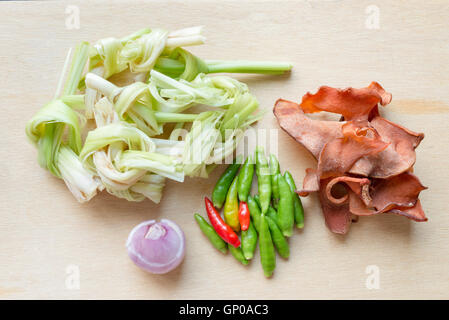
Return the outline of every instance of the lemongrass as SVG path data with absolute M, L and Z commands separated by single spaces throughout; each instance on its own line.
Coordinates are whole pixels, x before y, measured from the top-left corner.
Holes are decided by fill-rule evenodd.
M 289 63 L 238 61 L 203 60 L 181 47 L 202 44 L 206 40 L 202 35 L 202 27 L 193 27 L 170 32 L 160 29 L 145 28 L 121 38 L 104 38 L 91 47 L 86 41 L 75 47 L 69 68 L 69 55 L 58 87 L 63 88 L 61 96 L 58 92 L 55 99 L 43 107 L 27 124 L 26 133 L 30 141 L 37 146 L 39 164 L 64 181 L 77 200 L 81 202 L 87 201 L 104 188 L 112 195 L 132 201 L 141 201 L 148 198 L 157 203 L 161 200 L 166 178 L 182 182 L 185 176 L 207 177 L 216 164 L 232 154 L 248 126 L 261 118 L 264 113 L 255 113 L 259 104 L 245 84 L 227 76 L 205 76 L 209 73 L 228 72 L 278 74 L 291 70 Z M 83 144 L 81 135 L 86 119 L 95 119 L 95 128 L 89 131 Z M 162 134 L 166 123 L 176 123 L 168 139 L 153 138 Z M 186 113 L 189 108 L 200 105 L 207 106 L 214 111 Z M 192 123 L 190 130 L 183 129 L 184 123 Z M 64 86 L 62 84 L 66 68 L 68 73 Z M 87 64 L 88 72 L 83 74 Z
M 132 192 L 138 193 L 142 195 L 156 203 L 160 203 L 162 196 L 162 192 L 165 185 L 165 178 L 159 175 L 150 173 L 144 176 L 136 183 L 130 188 Z
M 97 194 L 97 190 L 102 189 L 102 184 L 96 177 L 96 176 L 84 168 L 77 155 L 73 151 L 73 150 L 66 146 L 62 146 L 59 151 L 58 155 L 57 164 L 62 177 L 68 188 L 77 200 L 81 203 L 86 202 L 93 198 Z

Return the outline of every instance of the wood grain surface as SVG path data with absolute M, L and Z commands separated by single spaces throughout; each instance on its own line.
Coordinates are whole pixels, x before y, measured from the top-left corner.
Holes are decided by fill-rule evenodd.
M 0 298 L 124 299 L 313 299 L 354 299 L 449 298 L 449 171 L 448 167 L 449 151 L 449 1 L 435 1 L 218 1 L 166 1 L 0 2 L 0 90 L 2 118 L 0 130 Z M 245 267 L 214 249 L 202 235 L 193 218 L 194 211 L 203 214 L 203 196 L 209 194 L 223 167 L 217 169 L 209 179 L 189 179 L 184 183 L 169 182 L 159 206 L 151 202 L 131 203 L 103 193 L 85 205 L 77 203 L 64 184 L 39 167 L 36 150 L 26 141 L 25 125 L 35 112 L 53 97 L 68 49 L 81 40 L 93 41 L 108 36 L 122 36 L 143 27 L 162 27 L 170 30 L 204 24 L 208 44 L 191 50 L 202 57 L 213 59 L 244 59 L 289 61 L 295 64 L 291 75 L 281 77 L 240 75 L 268 112 L 258 128 L 279 128 L 270 110 L 278 97 L 297 101 L 308 91 L 314 92 L 320 85 L 364 87 L 374 80 L 380 82 L 393 96 L 392 104 L 382 110 L 383 116 L 413 130 L 425 133 L 425 138 L 417 151 L 416 173 L 429 189 L 422 193 L 421 200 L 429 219 L 428 223 L 416 223 L 399 216 L 389 215 L 361 218 L 346 236 L 336 236 L 326 229 L 316 195 L 305 199 L 306 227 L 291 238 L 291 257 L 287 262 L 279 258 L 274 278 L 265 280 L 257 255 L 251 264 Z M 126 256 L 125 241 L 130 230 L 144 219 L 171 218 L 183 228 L 187 239 L 186 259 L 180 267 L 167 275 L 150 275 L 138 269 Z M 304 177 L 304 169 L 316 165 L 310 155 L 283 132 L 279 131 L 279 155 L 282 168 L 290 169 L 299 185 Z M 76 5 L 80 11 L 80 29 L 67 29 L 67 5 Z M 380 289 L 366 288 L 368 266 L 377 266 L 380 273 Z M 80 289 L 71 289 L 66 284 L 73 265 L 80 270 Z M 378 29 L 371 19 L 377 9 L 379 14 Z

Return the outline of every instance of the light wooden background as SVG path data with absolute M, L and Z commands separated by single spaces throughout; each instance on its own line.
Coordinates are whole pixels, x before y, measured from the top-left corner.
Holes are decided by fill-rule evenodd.
M 349 0 L 343 1 L 254 2 L 204 1 L 167 2 L 113 1 L 92 1 L 79 3 L 81 28 L 77 31 L 65 28 L 66 6 L 77 2 L 0 2 L 0 90 L 2 118 L 0 129 L 0 298 L 83 298 L 234 299 L 265 298 L 269 299 L 336 298 L 350 299 L 449 298 L 449 192 L 448 183 L 449 133 L 449 1 L 370 1 Z M 209 180 L 189 179 L 183 184 L 169 182 L 160 206 L 147 201 L 135 204 L 102 193 L 87 204 L 78 204 L 63 184 L 37 165 L 36 150 L 27 142 L 24 131 L 26 123 L 39 108 L 53 97 L 68 48 L 83 40 L 93 41 L 106 36 L 122 36 L 143 27 L 163 27 L 170 30 L 204 24 L 208 44 L 192 50 L 203 58 L 226 59 L 287 60 L 295 64 L 291 77 L 240 76 L 257 96 L 263 108 L 270 110 L 278 97 L 297 101 L 308 91 L 314 91 L 321 85 L 363 87 L 375 79 L 394 95 L 392 104 L 382 111 L 387 118 L 426 135 L 417 152 L 416 173 L 429 188 L 421 197 L 430 222 L 415 223 L 401 217 L 390 215 L 362 218 L 345 237 L 333 235 L 325 228 L 317 198 L 313 196 L 305 200 L 306 228 L 291 238 L 291 256 L 288 262 L 279 259 L 274 277 L 268 280 L 264 278 L 258 259 L 246 267 L 239 265 L 230 255 L 224 256 L 214 249 L 201 234 L 193 219 L 193 212 L 203 213 L 203 197 L 210 192 L 223 167 L 216 171 Z M 141 271 L 126 257 L 125 240 L 132 227 L 144 220 L 166 218 L 176 221 L 184 230 L 187 240 L 186 258 L 181 267 L 168 275 L 154 276 Z M 279 132 L 279 150 L 281 166 L 290 169 L 300 185 L 305 168 L 316 165 L 310 155 L 283 132 Z M 380 290 L 368 290 L 365 285 L 369 265 L 378 265 L 380 272 Z M 67 268 L 72 264 L 80 269 L 80 290 L 66 289 Z M 379 7 L 379 29 L 368 29 L 366 25 L 372 3 Z M 273 116 L 270 111 L 258 125 L 262 128 L 278 128 Z

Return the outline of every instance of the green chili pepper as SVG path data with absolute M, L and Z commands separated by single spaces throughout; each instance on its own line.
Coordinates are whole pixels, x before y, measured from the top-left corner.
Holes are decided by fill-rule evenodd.
M 294 205 L 294 217 L 295 223 L 298 228 L 303 228 L 304 226 L 304 212 L 301 200 L 299 196 L 295 191 L 296 191 L 296 186 L 293 178 L 290 172 L 286 171 L 284 174 L 284 177 L 290 188 L 292 192 L 293 199 Z
M 259 207 L 260 210 L 260 198 L 258 194 L 255 194 L 257 195 L 253 195 L 255 196 L 253 197 Z
M 237 191 L 238 177 L 236 176 L 233 181 L 229 189 L 226 197 L 226 201 L 224 207 L 224 215 L 225 221 L 233 230 L 238 232 L 240 230 L 239 215 L 239 207 L 237 195 Z
M 212 197 L 212 201 L 215 207 L 219 209 L 221 208 L 226 198 L 227 193 L 230 186 L 232 182 L 238 171 L 240 164 L 235 161 L 234 163 L 228 166 L 228 167 L 221 176 L 217 182 L 213 190 Z
M 247 198 L 251 189 L 254 172 L 254 164 L 251 156 L 248 156 L 248 157 L 242 167 L 238 176 L 238 196 L 240 201 L 247 201 Z
M 260 223 L 260 219 L 261 215 L 260 209 L 257 203 L 253 197 L 249 196 L 248 197 L 247 202 L 250 213 L 250 215 L 254 223 L 254 227 L 255 227 L 258 233 L 260 233 L 260 229 L 259 227 Z
M 257 239 L 258 237 L 257 232 L 254 226 L 254 224 L 251 220 L 248 230 L 242 231 L 241 236 L 241 246 L 243 253 L 244 257 L 248 260 L 252 259 L 257 245 Z
M 227 245 L 225 241 L 219 236 L 213 228 L 202 216 L 195 212 L 194 216 L 200 228 L 203 233 L 210 241 L 214 247 L 220 251 L 225 254 L 227 253 Z
M 229 246 L 229 250 L 233 256 L 234 256 L 236 260 L 240 262 L 244 265 L 248 265 L 249 261 L 245 259 L 243 252 L 241 247 L 237 247 L 237 248 L 231 245 Z
M 266 220 L 267 220 L 273 242 L 280 256 L 286 259 L 288 258 L 290 253 L 289 246 L 287 240 L 283 235 L 281 231 L 275 221 L 268 216 L 265 216 Z
M 269 208 L 267 212 L 267 216 L 271 218 L 272 220 L 276 222 L 277 220 L 277 213 L 276 209 L 275 209 L 271 206 L 269 206 Z
M 279 186 L 280 198 L 278 208 L 278 224 L 284 236 L 289 237 L 293 234 L 294 217 L 294 211 L 293 198 L 291 190 L 289 186 L 284 177 L 280 174 L 278 174 L 278 182 Z
M 262 215 L 260 222 L 260 231 L 259 235 L 260 247 L 260 257 L 263 270 L 266 277 L 270 277 L 273 273 L 276 266 L 276 260 L 275 251 L 270 232 L 267 220 L 265 215 Z
M 281 173 L 280 172 L 280 169 L 278 160 L 275 155 L 271 154 L 270 157 L 270 173 L 272 190 L 273 204 L 276 208 L 279 200 L 279 189 L 277 179 L 277 174 Z
M 260 197 L 261 211 L 264 215 L 266 213 L 270 204 L 271 200 L 271 180 L 270 171 L 267 160 L 265 157 L 263 148 L 259 146 L 256 149 L 256 172 L 258 180 L 258 192 Z

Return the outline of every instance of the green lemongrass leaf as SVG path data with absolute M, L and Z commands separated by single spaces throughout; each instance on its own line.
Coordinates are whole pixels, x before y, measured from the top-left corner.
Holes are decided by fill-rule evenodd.
M 88 72 L 90 73 L 86 74 L 85 81 L 87 88 L 93 89 L 98 91 L 108 98 L 111 102 L 115 101 L 116 97 L 120 94 L 123 89 L 117 86 L 111 82 L 92 72 Z
M 95 120 L 97 127 L 100 127 L 105 126 L 112 123 L 119 122 L 119 120 L 118 116 L 113 107 L 112 103 L 105 97 L 103 97 L 94 105 L 93 112 Z
M 141 99 L 141 101 L 149 101 L 149 93 L 148 86 L 145 84 L 140 82 L 136 82 L 132 84 L 123 88 L 114 105 L 116 111 L 120 118 L 123 119 L 124 115 L 127 111 L 127 110 L 131 108 L 137 100 Z
M 180 132 L 174 130 L 177 130 L 175 128 L 167 141 L 167 139 L 163 139 L 151 138 L 156 145 L 156 152 L 165 155 L 173 157 L 176 161 L 182 162 L 183 155 L 185 147 L 185 142 L 176 140 L 184 133 L 184 129 Z
M 93 167 L 92 163 L 89 159 L 94 152 L 117 142 L 124 142 L 129 150 L 138 150 L 152 152 L 156 149 L 154 142 L 142 131 L 130 125 L 123 122 L 117 122 L 119 123 L 114 123 L 101 127 L 99 127 L 89 132 L 87 136 L 82 150 L 80 154 L 80 159 L 85 163 Z
M 292 64 L 283 62 L 261 61 L 235 61 L 213 60 L 206 60 L 205 63 L 208 69 L 208 73 L 243 73 L 266 74 L 282 74 L 292 69 Z
M 80 82 L 82 75 L 84 69 L 88 58 L 89 52 L 89 42 L 82 42 L 76 47 L 74 55 L 72 59 L 72 62 L 63 91 L 62 95 L 73 95 L 76 91 Z
M 62 96 L 60 100 L 71 108 L 77 110 L 83 110 L 86 108 L 84 100 L 84 95 L 64 95 L 66 96 Z
M 239 128 L 234 130 L 228 130 L 227 135 L 224 142 L 218 141 L 214 147 L 211 157 L 208 159 L 207 164 L 220 163 L 229 156 L 231 156 L 234 151 L 244 136 L 244 129 Z
M 168 35 L 167 31 L 160 29 L 153 29 L 150 33 L 146 33 L 135 39 L 127 41 L 120 53 L 120 57 L 119 60 L 127 64 L 132 72 L 149 72 L 154 66 L 158 57 L 160 56 L 165 48 Z
M 154 136 L 162 133 L 162 127 L 156 119 L 153 111 L 150 93 L 146 84 L 139 82 L 134 83 L 134 84 L 124 87 L 117 99 L 117 101 L 114 106 L 121 120 L 126 120 L 127 116 L 136 124 L 138 128 L 144 132 L 149 136 Z
M 222 124 L 221 128 L 222 132 L 228 129 L 235 129 L 241 127 L 245 123 L 247 119 L 254 111 L 258 109 L 259 104 L 255 97 L 251 95 L 251 99 L 247 100 L 239 101 L 235 104 L 238 106 L 232 109 L 231 117 L 227 121 Z
M 167 76 L 155 70 L 150 71 L 150 82 L 160 88 L 168 88 L 177 89 L 181 91 L 194 97 L 198 97 L 207 98 L 207 96 L 201 91 L 194 88 L 190 86 L 185 82 L 178 81 Z
M 138 39 L 139 38 L 143 35 L 151 32 L 151 29 L 149 28 L 143 28 L 131 34 L 120 39 L 121 43 L 124 45 L 129 41 Z
M 39 162 L 43 167 L 48 169 L 55 175 L 59 177 L 59 173 L 55 161 L 57 152 L 61 144 L 63 131 L 66 126 L 70 128 L 70 145 L 78 155 L 81 149 L 80 119 L 78 114 L 68 106 L 60 100 L 54 100 L 46 105 L 40 110 L 35 115 L 28 123 L 26 127 L 26 132 L 27 136 L 31 142 L 38 146 L 39 152 Z M 45 140 L 39 141 L 43 138 Z
M 183 63 L 184 67 L 181 74 L 180 73 L 179 78 L 188 81 L 194 80 L 196 76 L 201 73 L 208 73 L 208 68 L 204 61 L 187 51 L 181 48 L 176 48 L 170 55 L 170 59 L 175 59 Z
M 174 76 L 171 78 L 179 78 L 179 75 L 181 75 L 185 69 L 185 63 L 182 61 L 174 59 L 176 58 L 163 57 L 159 57 L 154 67 L 155 70 L 166 75 L 168 74 L 172 74 Z
M 150 92 L 154 100 L 154 108 L 159 111 L 168 112 L 181 112 L 196 104 L 200 104 L 215 107 L 222 107 L 226 108 L 234 102 L 235 96 L 242 94 L 248 91 L 246 85 L 227 77 L 207 77 L 203 74 L 199 74 L 193 81 L 188 82 L 182 79 L 178 81 L 153 70 L 151 74 L 149 85 Z
M 57 177 L 60 177 L 60 173 L 56 162 L 57 156 L 58 151 L 61 144 L 61 139 L 64 129 L 64 125 L 60 123 L 54 123 L 50 122 L 50 123 L 45 124 L 44 132 L 38 141 L 38 162 L 41 167 L 48 170 Z
M 99 41 L 90 49 L 89 56 L 89 70 L 102 66 L 105 68 L 104 76 L 106 79 L 115 74 L 129 68 L 131 72 L 137 73 L 150 71 L 154 66 L 158 58 L 166 51 L 173 51 L 176 47 L 195 45 L 204 43 L 204 37 L 201 36 L 201 27 L 194 27 L 179 30 L 170 33 L 161 29 L 142 29 L 128 36 L 118 39 L 112 37 L 103 39 Z
M 118 169 L 114 166 L 114 162 L 111 158 L 111 153 L 107 154 L 104 150 L 94 151 L 92 158 L 93 163 L 95 166 L 96 171 L 105 186 L 109 190 L 121 191 L 127 189 L 136 183 L 141 177 L 145 175 L 145 170 L 136 169 L 124 170 L 123 171 Z
M 151 200 L 156 203 L 159 203 L 162 197 L 162 192 L 165 185 L 165 178 L 159 175 L 149 173 L 143 177 L 135 184 L 130 188 L 132 192 L 138 193 L 143 195 Z
M 223 123 L 226 123 L 231 119 L 246 106 L 251 103 L 253 99 L 252 95 L 246 92 L 242 94 L 237 94 L 233 102 L 229 107 L 225 114 L 223 121 Z
M 123 87 L 118 87 L 106 80 L 93 74 L 89 73 L 86 77 L 86 83 L 88 87 L 97 89 L 109 98 L 110 101 L 115 101 L 114 108 L 121 120 L 126 121 L 130 120 L 137 125 L 137 127 L 149 136 L 154 136 L 162 133 L 162 127 L 158 123 L 151 108 L 152 104 L 152 98 L 148 89 L 148 85 L 141 82 L 136 82 L 130 85 Z
M 84 77 L 84 81 L 81 82 L 85 85 L 85 90 L 84 101 L 86 109 L 85 111 L 85 115 L 87 119 L 93 119 L 94 117 L 94 112 L 93 110 L 95 105 L 101 97 L 101 93 L 96 89 L 87 87 L 86 84 L 86 80 Z M 98 67 L 94 68 L 89 72 L 101 77 L 104 73 L 104 69 L 103 65 Z
M 118 190 L 110 188 L 106 188 L 107 192 L 119 198 L 124 199 L 131 202 L 140 202 L 144 200 L 145 200 L 145 196 L 141 193 L 133 191 L 131 188 L 123 190 Z
M 119 162 L 118 167 L 123 170 L 129 170 L 130 168 L 134 168 L 141 169 L 152 172 L 179 182 L 184 182 L 184 174 L 182 171 L 182 167 L 177 164 L 171 157 L 160 154 L 148 152 L 138 151 L 124 151 Z
M 191 122 L 195 121 L 198 117 L 198 114 L 188 114 L 180 113 L 160 112 L 154 112 L 154 115 L 158 123 L 179 122 L 183 123 L 186 122 Z
M 126 62 L 119 59 L 123 46 L 122 42 L 118 39 L 110 37 L 99 40 L 89 52 L 90 63 L 89 70 L 91 70 L 102 65 L 104 68 L 104 72 L 103 76 L 107 79 L 112 75 L 124 71 L 128 67 Z
M 190 132 L 186 135 L 185 142 L 185 148 L 183 157 L 184 171 L 187 176 L 200 176 L 204 175 L 205 165 L 206 167 L 206 161 L 210 156 L 216 142 L 220 137 L 220 130 L 217 129 L 218 124 L 223 115 L 222 112 L 214 111 L 216 112 L 205 112 L 193 123 Z
M 88 201 L 96 195 L 98 190 L 102 190 L 102 184 L 93 174 L 84 168 L 77 155 L 73 151 L 72 149 L 66 146 L 62 146 L 59 150 L 57 161 L 57 165 L 61 176 L 68 188 L 77 200 L 77 201 L 82 203 Z

